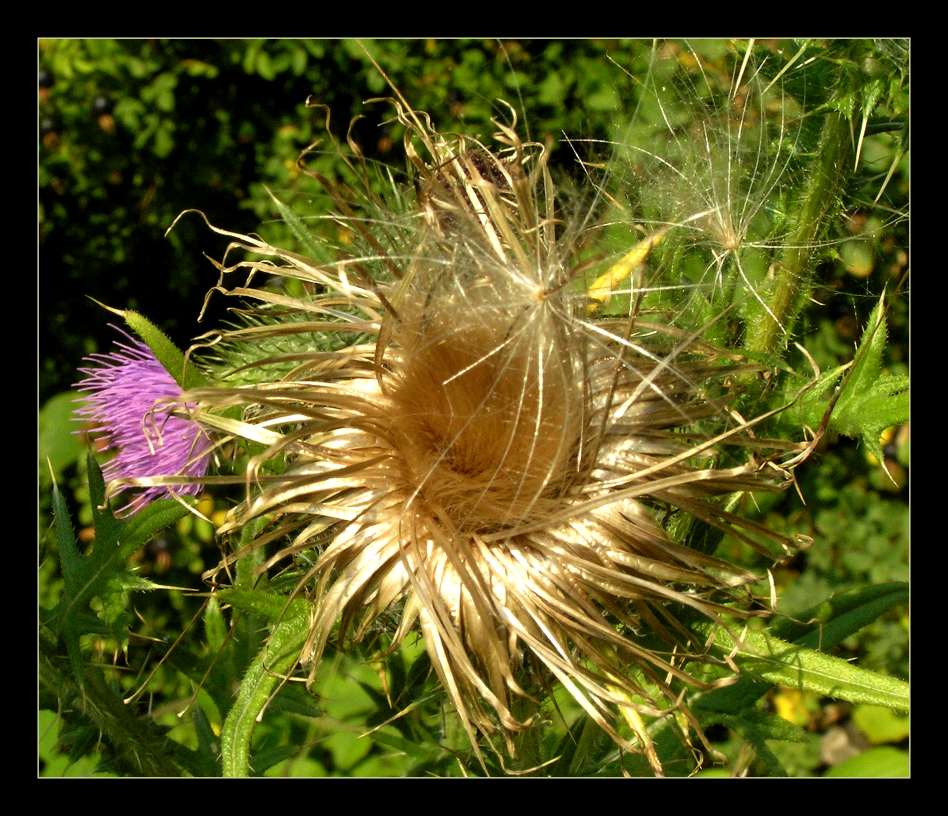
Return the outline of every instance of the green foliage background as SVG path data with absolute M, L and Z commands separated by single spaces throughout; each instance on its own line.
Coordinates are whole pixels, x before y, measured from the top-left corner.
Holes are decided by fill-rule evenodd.
M 41 325 L 41 402 L 73 383 L 76 363 L 88 351 L 104 347 L 111 337 L 98 309 L 85 295 L 122 307 L 143 310 L 178 343 L 185 345 L 201 327 L 195 322 L 204 293 L 217 279 L 201 252 L 220 257 L 204 230 L 188 221 L 166 238 L 164 232 L 181 210 L 196 207 L 234 231 L 259 231 L 272 241 L 284 237 L 267 186 L 292 206 L 302 195 L 296 161 L 301 151 L 322 133 L 324 113 L 304 108 L 308 95 L 331 108 L 336 138 L 344 138 L 351 117 L 364 115 L 353 132 L 367 156 L 401 162 L 400 146 L 377 127 L 387 113 L 382 105 L 364 106 L 362 100 L 387 94 L 384 82 L 354 41 L 64 40 L 40 42 L 40 284 L 45 319 Z M 418 109 L 431 111 L 445 126 L 489 137 L 496 98 L 523 99 L 531 131 L 558 137 L 563 132 L 606 139 L 618 103 L 614 68 L 602 56 L 613 49 L 628 54 L 632 46 L 592 41 L 512 43 L 419 40 L 374 42 L 373 53 Z M 205 322 L 211 325 L 220 312 L 211 312 Z
M 385 105 L 363 105 L 364 99 L 388 93 L 384 82 L 357 44 L 350 41 L 56 40 L 39 44 L 40 443 L 71 510 L 80 542 L 90 542 L 95 521 L 81 441 L 70 434 L 71 387 L 83 355 L 106 350 L 113 336 L 104 313 L 86 295 L 116 307 L 141 310 L 181 346 L 224 316 L 220 301 L 213 301 L 202 326 L 195 322 L 205 292 L 217 278 L 202 253 L 219 259 L 227 241 L 211 235 L 194 219 L 163 235 L 178 212 L 201 208 L 215 223 L 240 232 L 258 232 L 275 244 L 292 240 L 265 187 L 292 206 L 318 211 L 320 202 L 295 166 L 298 153 L 320 136 L 324 114 L 304 105 L 308 95 L 332 109 L 332 131 L 343 140 L 351 117 L 363 115 L 351 133 L 369 158 L 401 164 L 397 130 L 377 127 L 388 116 Z M 844 208 L 828 227 L 832 241 L 818 254 L 815 289 L 800 318 L 800 340 L 825 372 L 849 360 L 882 289 L 889 290 L 888 337 L 881 364 L 893 376 L 908 372 L 907 222 L 885 216 L 908 209 L 908 157 L 899 124 L 907 119 L 899 104 L 908 86 L 895 70 L 892 43 L 848 45 L 853 89 L 833 88 L 823 104 L 849 105 L 856 137 L 869 96 L 871 123 Z M 498 97 L 521 109 L 534 138 L 612 138 L 630 107 L 615 65 L 642 66 L 652 43 L 607 41 L 390 41 L 367 45 L 415 109 L 430 111 L 439 126 L 488 137 Z M 434 698 L 419 650 L 406 647 L 385 673 L 354 656 L 334 655 L 335 670 L 323 672 L 317 700 L 293 688 L 273 703 L 254 740 L 255 771 L 281 775 L 456 774 L 463 741 L 433 702 L 366 740 L 356 736 L 392 715 L 385 695 L 396 688 L 409 700 Z M 867 455 L 865 443 L 835 433 L 800 474 L 805 504 L 791 494 L 759 507 L 759 518 L 779 531 L 812 535 L 815 545 L 775 576 L 783 612 L 796 615 L 842 589 L 908 580 L 908 425 L 893 429 L 880 448 L 893 480 Z M 135 712 L 190 751 L 217 750 L 223 713 L 213 700 L 228 699 L 262 640 L 259 616 L 220 666 L 206 668 L 226 637 L 221 612 L 210 609 L 201 619 L 207 642 L 182 650 L 157 669 Z M 799 740 L 767 742 L 787 774 L 846 773 L 845 763 L 827 764 L 819 746 L 835 728 L 869 758 L 849 773 L 888 775 L 904 771 L 908 730 L 870 707 L 838 703 L 776 687 L 761 705 L 802 727 Z M 104 627 L 83 637 L 82 652 L 94 662 L 118 664 L 105 681 L 124 695 L 137 686 L 168 646 L 167 632 L 180 632 L 198 609 L 198 602 L 177 591 L 149 592 L 130 586 L 137 619 L 128 638 L 128 621 L 95 609 Z M 41 692 L 40 774 L 134 773 L 126 756 L 97 744 L 101 724 L 86 715 L 55 717 L 63 702 Z M 165 530 L 132 557 L 139 577 L 164 586 L 199 588 L 199 574 L 218 559 L 212 527 L 187 516 Z M 899 606 L 844 641 L 834 653 L 891 676 L 908 677 L 907 613 Z M 65 590 L 56 540 L 50 529 L 49 471 L 40 466 L 40 605 L 52 610 Z M 740 765 L 746 738 L 724 723 L 713 736 L 732 769 Z M 185 719 L 175 717 L 206 669 L 218 694 L 202 694 Z M 574 155 L 560 144 L 553 165 L 576 176 Z M 212 517 L 227 507 L 227 496 L 204 497 L 202 509 Z M 694 44 L 702 57 L 713 61 L 727 45 L 709 41 Z M 615 765 L 603 760 L 597 767 L 557 766 L 561 772 L 598 772 Z M 871 204 L 890 168 L 894 168 L 879 208 Z M 606 748 L 590 736 L 590 756 L 606 757 Z M 330 158 L 320 157 L 319 169 L 335 172 Z

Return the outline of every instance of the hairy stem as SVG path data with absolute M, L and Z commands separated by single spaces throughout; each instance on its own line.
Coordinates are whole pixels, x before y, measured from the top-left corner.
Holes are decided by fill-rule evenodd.
M 824 123 L 820 140 L 798 208 L 796 220 L 775 270 L 776 277 L 769 291 L 764 296 L 771 314 L 763 309 L 746 325 L 745 348 L 750 353 L 767 354 L 784 350 L 794 321 L 805 301 L 810 289 L 811 261 L 815 245 L 823 230 L 826 218 L 846 181 L 846 168 L 850 165 L 851 139 L 846 119 L 838 113 L 829 113 Z
M 308 616 L 298 616 L 284 620 L 275 627 L 268 642 L 248 669 L 241 683 L 237 699 L 226 717 L 221 735 L 223 777 L 240 777 L 249 776 L 251 772 L 250 753 L 251 738 L 255 726 L 278 685 L 297 662 L 308 632 Z

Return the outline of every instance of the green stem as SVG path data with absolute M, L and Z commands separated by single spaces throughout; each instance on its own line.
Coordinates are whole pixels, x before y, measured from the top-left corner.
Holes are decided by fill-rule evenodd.
M 769 354 L 785 347 L 793 321 L 803 304 L 810 289 L 811 267 L 810 263 L 815 245 L 823 230 L 825 218 L 836 200 L 845 182 L 850 161 L 851 141 L 848 125 L 844 117 L 837 113 L 829 113 L 825 119 L 819 144 L 799 206 L 795 225 L 788 238 L 779 262 L 775 266 L 776 278 L 765 298 L 770 313 L 761 308 L 758 315 L 747 323 L 745 345 L 746 351 L 758 354 Z
M 251 775 L 250 748 L 253 729 L 278 685 L 297 662 L 308 633 L 308 615 L 304 610 L 302 614 L 287 617 L 275 626 L 268 641 L 250 665 L 241 683 L 237 699 L 227 715 L 221 732 L 222 760 L 222 769 L 224 777 L 242 777 Z

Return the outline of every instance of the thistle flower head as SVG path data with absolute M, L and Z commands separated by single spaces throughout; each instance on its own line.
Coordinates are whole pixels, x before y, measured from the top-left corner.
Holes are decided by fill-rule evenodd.
M 690 283 L 687 297 L 698 302 L 727 300 L 734 285 L 785 332 L 786 328 L 765 302 L 768 266 L 777 260 L 781 249 L 807 239 L 791 234 L 800 205 L 792 199 L 804 155 L 815 147 L 812 134 L 805 125 L 806 86 L 788 94 L 784 82 L 797 84 L 792 61 L 786 74 L 776 66 L 776 54 L 757 61 L 748 48 L 743 57 L 734 52 L 710 61 L 701 59 L 689 43 L 667 42 L 655 48 L 643 79 L 623 69 L 635 84 L 636 112 L 612 148 L 615 156 L 617 219 L 646 234 L 662 231 L 663 241 L 657 253 L 669 268 L 669 277 Z M 687 312 L 694 314 L 697 304 L 689 302 Z
M 267 447 L 247 469 L 247 499 L 231 511 L 220 533 L 236 533 L 261 516 L 269 521 L 249 547 L 284 541 L 266 560 L 263 571 L 315 547 L 316 562 L 302 562 L 299 589 L 313 600 L 313 625 L 301 658 L 313 678 L 328 640 L 361 640 L 394 613 L 396 643 L 418 626 L 434 667 L 470 736 L 514 733 L 530 724 L 515 704 L 555 677 L 617 744 L 645 754 L 660 769 L 639 714 L 662 715 L 680 706 L 672 681 L 701 685 L 682 668 L 685 659 L 704 659 L 703 648 L 675 616 L 684 607 L 715 618 L 754 575 L 673 541 L 659 521 L 659 510 L 681 510 L 756 547 L 739 520 L 712 500 L 718 494 L 786 486 L 778 470 L 765 470 L 766 442 L 742 453 L 752 426 L 728 406 L 729 382 L 741 364 L 727 364 L 687 336 L 664 331 L 640 314 L 634 297 L 624 318 L 596 319 L 588 315 L 580 232 L 560 212 L 541 146 L 520 143 L 513 124 L 498 123 L 498 151 L 464 138 L 447 139 L 400 100 L 394 103 L 417 179 L 417 207 L 397 221 L 351 210 L 336 216 L 365 244 L 329 263 L 312 261 L 249 236 L 226 235 L 260 259 L 221 265 L 221 280 L 238 269 L 301 280 L 320 293 L 298 300 L 247 284 L 229 292 L 260 301 L 259 314 L 292 316 L 224 334 L 232 345 L 282 333 L 296 347 L 258 361 L 261 369 L 286 364 L 278 380 L 189 392 L 206 424 Z M 379 282 L 366 269 L 381 256 L 392 278 Z M 718 423 L 716 435 L 683 433 L 701 420 Z M 243 421 L 219 421 L 221 409 L 244 406 Z M 300 351 L 300 337 L 310 337 L 314 350 Z M 663 646 L 646 646 L 645 630 Z M 350 344 L 325 341 L 328 333 Z
M 165 476 L 202 477 L 208 468 L 210 441 L 197 423 L 174 411 L 180 407 L 181 389 L 146 344 L 117 329 L 124 338 L 115 342 L 115 350 L 105 354 L 92 354 L 86 360 L 92 365 L 79 371 L 86 376 L 75 386 L 88 395 L 77 414 L 92 425 L 92 433 L 101 434 L 115 455 L 103 466 L 103 476 L 107 481 Z M 169 495 L 196 495 L 201 485 L 194 483 L 178 487 L 148 486 L 118 511 L 119 515 L 129 515 L 156 499 Z

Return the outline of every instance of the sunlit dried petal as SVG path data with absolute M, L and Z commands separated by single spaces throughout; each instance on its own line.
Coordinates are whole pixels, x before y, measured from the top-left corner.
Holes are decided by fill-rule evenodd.
M 401 219 L 381 211 L 337 216 L 364 245 L 366 252 L 321 265 L 248 236 L 227 235 L 258 258 L 221 270 L 294 277 L 322 292 L 298 301 L 247 285 L 232 292 L 264 303 L 250 327 L 225 333 L 219 348 L 234 347 L 240 370 L 280 371 L 274 378 L 244 378 L 242 385 L 189 392 L 213 428 L 269 446 L 248 467 L 248 498 L 230 512 L 221 534 L 235 533 L 260 516 L 271 520 L 255 540 L 260 547 L 287 535 L 287 544 L 267 560 L 266 568 L 313 547 L 319 555 L 300 583 L 314 603 L 313 627 L 301 658 L 314 678 L 327 642 L 365 639 L 382 616 L 401 615 L 394 642 L 419 626 L 431 661 L 476 748 L 477 734 L 509 736 L 530 724 L 515 703 L 554 677 L 619 745 L 642 754 L 661 772 L 640 716 L 657 716 L 680 705 L 675 683 L 701 684 L 682 669 L 684 657 L 706 658 L 675 612 L 684 607 L 715 618 L 754 575 L 673 541 L 655 512 L 681 510 L 772 555 L 713 499 L 726 493 L 786 487 L 786 473 L 765 467 L 766 443 L 749 446 L 752 426 L 730 409 L 729 382 L 750 367 L 717 359 L 688 338 L 661 332 L 641 319 L 633 297 L 628 318 L 592 318 L 579 281 L 578 225 L 558 223 L 553 184 L 540 145 L 521 144 L 512 125 L 498 124 L 503 150 L 495 154 L 470 141 L 445 139 L 405 106 L 396 103 L 398 117 L 426 151 L 424 159 L 413 144 L 408 152 L 420 176 L 417 209 Z M 254 336 L 283 337 L 292 348 L 247 363 Z M 681 433 L 701 420 L 716 424 L 714 435 Z M 244 405 L 243 420 L 222 420 L 220 408 Z M 262 476 L 263 463 L 282 459 L 286 466 Z M 310 336 L 313 351 L 299 348 Z

